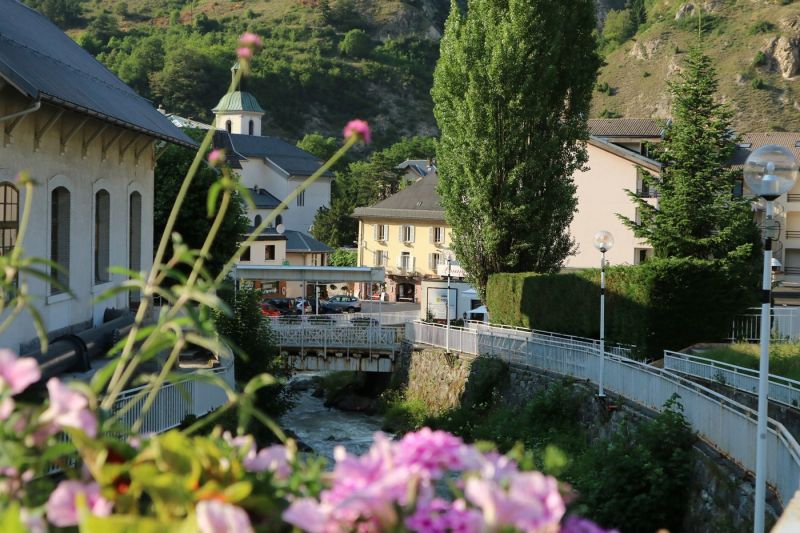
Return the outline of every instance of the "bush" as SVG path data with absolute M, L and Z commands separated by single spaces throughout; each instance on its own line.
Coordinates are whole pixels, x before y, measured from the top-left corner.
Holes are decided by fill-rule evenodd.
M 607 268 L 606 299 L 606 335 L 610 341 L 637 345 L 640 355 L 659 356 L 664 349 L 680 349 L 697 342 L 718 341 L 728 337 L 732 318 L 753 304 L 754 292 L 744 286 L 740 272 L 722 262 L 675 258 L 651 260 L 641 265 Z M 577 272 L 540 275 L 531 273 L 497 274 L 490 277 L 487 289 L 487 302 L 494 322 L 594 338 L 599 338 L 599 271 L 594 268 Z
M 354 29 L 347 32 L 339 45 L 339 49 L 341 53 L 349 57 L 360 58 L 366 57 L 370 53 L 372 46 L 371 40 L 365 31 L 361 29 Z
M 748 31 L 749 35 L 755 35 L 769 32 L 775 29 L 775 25 L 770 22 L 766 21 L 759 21 L 750 27 Z
M 763 89 L 767 86 L 766 85 L 765 81 L 761 78 L 760 77 L 756 77 L 751 80 L 751 84 L 752 88 L 757 89 Z
M 621 44 L 628 40 L 636 31 L 637 26 L 631 15 L 630 10 L 624 9 L 622 10 L 612 10 L 608 12 L 603 29 L 603 37 L 608 42 L 617 44 Z

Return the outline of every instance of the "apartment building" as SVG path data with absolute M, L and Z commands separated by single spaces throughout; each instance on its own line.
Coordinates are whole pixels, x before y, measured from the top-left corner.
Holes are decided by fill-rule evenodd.
M 453 279 L 461 279 L 464 275 L 450 249 L 451 231 L 445 222 L 444 213 L 436 190 L 438 175 L 434 172 L 429 172 L 406 188 L 373 206 L 357 208 L 352 215 L 359 220 L 358 266 L 383 266 L 386 270 L 386 292 L 388 301 L 420 302 L 422 298 L 422 280 L 446 278 L 448 257 L 454 259 L 450 269 Z M 367 299 L 380 289 L 363 284 L 360 288 L 361 297 Z

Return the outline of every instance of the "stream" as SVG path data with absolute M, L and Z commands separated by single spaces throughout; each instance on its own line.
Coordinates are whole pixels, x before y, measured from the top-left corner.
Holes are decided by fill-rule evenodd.
M 309 385 L 314 376 L 324 375 L 322 372 L 302 372 L 290 378 L 289 385 L 301 389 L 294 395 L 294 406 L 280 418 L 280 426 L 293 432 L 299 440 L 313 449 L 315 453 L 324 457 L 333 465 L 333 450 L 338 445 L 343 445 L 349 453 L 359 455 L 365 452 L 371 445 L 374 433 L 381 430 L 382 416 L 353 412 L 347 412 L 324 406 L 324 398 L 313 397 L 314 387 Z

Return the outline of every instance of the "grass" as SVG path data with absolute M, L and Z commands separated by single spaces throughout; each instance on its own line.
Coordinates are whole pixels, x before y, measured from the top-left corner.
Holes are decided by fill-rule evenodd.
M 752 369 L 757 370 L 759 365 L 759 344 L 736 343 L 730 345 L 712 348 L 702 352 L 697 352 L 698 356 Z M 771 343 L 769 360 L 770 374 L 778 375 L 800 381 L 800 343 Z

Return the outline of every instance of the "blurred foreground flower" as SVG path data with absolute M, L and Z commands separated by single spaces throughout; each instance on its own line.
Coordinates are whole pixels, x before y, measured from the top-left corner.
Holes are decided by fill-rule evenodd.
M 347 123 L 343 131 L 343 136 L 348 140 L 354 136 L 366 144 L 371 143 L 371 132 L 367 122 L 359 119 L 354 119 Z
M 111 514 L 113 504 L 100 495 L 100 486 L 96 483 L 85 484 L 79 481 L 68 480 L 61 482 L 55 490 L 51 493 L 46 505 L 47 518 L 50 523 L 60 527 L 67 527 L 77 525 L 79 521 L 77 498 L 81 494 L 85 499 L 85 503 L 91 513 L 96 516 L 107 516 Z
M 63 428 L 81 429 L 87 436 L 94 438 L 97 433 L 97 421 L 95 416 L 89 408 L 88 399 L 82 394 L 69 388 L 56 378 L 51 378 L 47 383 L 50 400 L 49 408 L 41 415 L 40 422 L 52 425 L 51 434 Z

